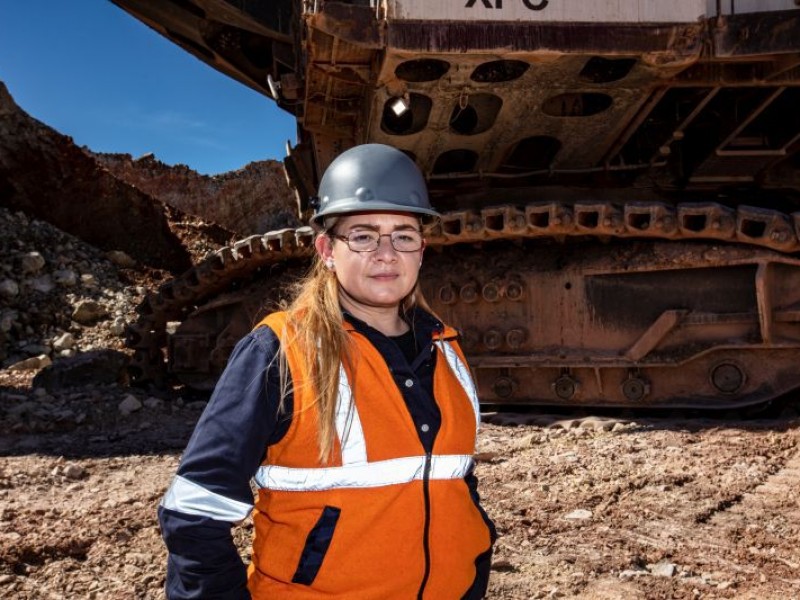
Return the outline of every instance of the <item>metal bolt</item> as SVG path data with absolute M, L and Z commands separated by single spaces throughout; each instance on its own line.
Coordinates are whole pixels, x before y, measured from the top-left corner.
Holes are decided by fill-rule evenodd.
M 522 299 L 524 295 L 524 287 L 520 282 L 516 281 L 511 281 L 506 284 L 505 290 L 505 294 L 506 298 L 512 301 L 518 301 Z
M 503 334 L 496 330 L 492 329 L 485 332 L 483 336 L 483 342 L 485 346 L 491 350 L 495 350 L 499 348 L 502 344 L 504 340 Z
M 512 396 L 517 387 L 517 382 L 512 377 L 502 376 L 497 378 L 493 384 L 493 391 L 498 397 L 505 398 Z
M 506 335 L 506 343 L 509 348 L 516 349 L 520 348 L 524 342 L 526 338 L 526 331 L 523 329 L 513 329 L 508 331 Z
M 552 389 L 557 397 L 563 400 L 569 400 L 575 395 L 579 386 L 579 382 L 575 379 L 568 375 L 562 375 L 553 382 Z
M 710 376 L 712 383 L 716 389 L 723 393 L 735 393 L 741 388 L 745 380 L 745 374 L 739 366 L 731 363 L 723 363 L 712 368 Z
M 478 300 L 478 289 L 476 284 L 473 282 L 465 285 L 461 287 L 460 292 L 460 296 L 463 301 L 468 303 L 472 303 Z
M 487 283 L 482 290 L 482 295 L 484 299 L 488 302 L 496 302 L 500 300 L 500 290 L 496 283 Z
M 632 402 L 639 401 L 649 394 L 650 390 L 649 383 L 645 380 L 639 377 L 631 376 L 622 383 L 621 388 L 622 392 L 626 399 Z
M 438 293 L 438 297 L 441 302 L 446 305 L 454 304 L 457 300 L 458 296 L 457 292 L 453 285 L 449 284 L 440 288 Z

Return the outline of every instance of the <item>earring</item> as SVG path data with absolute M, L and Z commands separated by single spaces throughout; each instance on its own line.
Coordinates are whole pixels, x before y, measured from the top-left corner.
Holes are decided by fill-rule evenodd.
M 333 259 L 332 258 L 328 258 L 325 262 L 325 265 L 328 269 L 333 270 L 334 270 L 335 264 Z

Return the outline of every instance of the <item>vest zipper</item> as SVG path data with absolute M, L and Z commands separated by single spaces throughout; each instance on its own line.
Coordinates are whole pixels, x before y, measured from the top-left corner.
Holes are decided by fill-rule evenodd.
M 424 592 L 430 572 L 430 550 L 429 541 L 430 519 L 430 500 L 429 483 L 432 459 L 431 452 L 426 452 L 423 476 L 423 489 L 425 513 L 423 536 L 423 547 L 425 562 L 425 568 L 423 577 L 418 594 L 418 600 L 422 600 Z

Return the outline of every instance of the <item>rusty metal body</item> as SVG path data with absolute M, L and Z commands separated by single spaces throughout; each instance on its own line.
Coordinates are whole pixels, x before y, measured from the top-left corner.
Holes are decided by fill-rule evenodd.
M 441 225 L 432 232 L 422 283 L 437 312 L 464 331 L 464 343 L 484 402 L 606 405 L 731 407 L 763 402 L 800 386 L 800 175 L 800 11 L 795 0 L 688 0 L 677 3 L 586 0 L 465 0 L 434 4 L 423 0 L 246 2 L 231 0 L 114 1 L 211 65 L 270 96 L 298 119 L 298 142 L 284 162 L 298 193 L 298 211 L 307 218 L 320 174 L 340 151 L 362 142 L 384 142 L 408 152 L 425 172 L 434 205 L 445 213 Z M 311 254 L 311 232 L 302 229 L 250 239 L 200 265 L 146 301 L 130 338 L 142 376 L 152 377 L 164 367 L 162 348 L 170 346 L 169 370 L 199 388 L 213 384 L 233 341 L 246 330 L 254 309 L 243 308 L 275 285 L 253 276 L 266 266 Z M 253 286 L 214 304 L 207 304 L 236 281 L 251 280 Z M 166 321 L 184 322 L 167 341 Z

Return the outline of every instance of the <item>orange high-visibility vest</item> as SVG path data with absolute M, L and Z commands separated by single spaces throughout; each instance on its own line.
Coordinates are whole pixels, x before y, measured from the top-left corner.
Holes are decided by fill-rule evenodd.
M 248 585 L 254 600 L 287 597 L 306 599 L 339 598 L 388 600 L 397 598 L 458 599 L 468 591 L 475 578 L 475 559 L 491 547 L 490 531 L 463 478 L 472 467 L 479 413 L 475 390 L 453 330 L 447 329 L 434 341 L 438 352 L 434 374 L 434 394 L 441 413 L 441 424 L 431 455 L 426 455 L 404 400 L 383 358 L 364 336 L 345 323 L 354 347 L 352 365 L 340 366 L 340 388 L 337 409 L 337 438 L 332 464 L 320 465 L 315 396 L 296 345 L 292 344 L 285 313 L 274 313 L 259 324 L 269 326 L 281 339 L 293 383 L 294 403 L 291 425 L 282 440 L 269 447 L 255 480 L 259 489 L 254 514 L 255 533 Z M 404 385 L 419 385 L 410 379 Z

